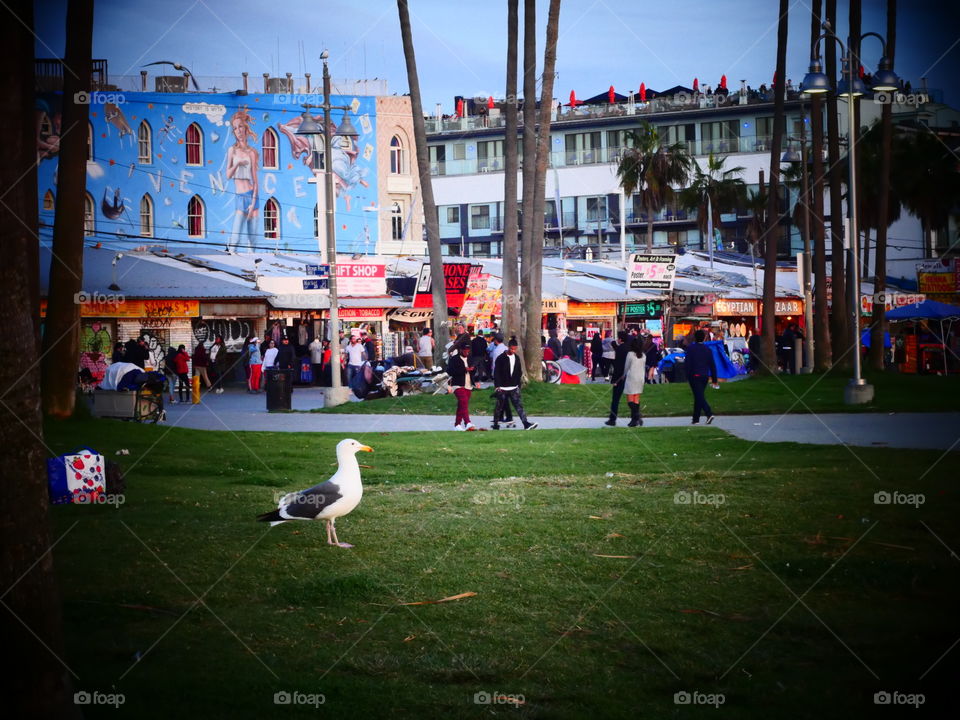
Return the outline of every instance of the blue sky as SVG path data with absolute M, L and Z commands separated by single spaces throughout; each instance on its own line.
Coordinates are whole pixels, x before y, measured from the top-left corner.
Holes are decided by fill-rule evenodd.
M 328 48 L 333 78 L 387 78 L 391 94 L 408 92 L 395 0 L 287 0 L 283 3 L 213 0 L 95 0 L 94 57 L 108 59 L 110 75 L 137 75 L 142 65 L 161 59 L 187 64 L 196 76 L 238 76 L 246 69 L 257 88 L 263 72 L 321 75 L 319 52 Z M 612 83 L 619 92 L 636 91 L 641 82 L 658 91 L 677 84 L 690 85 L 694 77 L 714 87 L 724 73 L 732 90 L 743 78 L 754 87 L 771 81 L 776 59 L 777 0 L 674 0 L 654 3 L 631 0 L 562 0 L 555 97 L 566 100 L 573 89 L 581 99 L 605 91 Z M 465 0 L 409 0 L 425 111 L 432 112 L 436 102 L 452 113 L 454 95 L 503 97 L 505 85 L 506 3 Z M 917 89 L 924 74 L 930 87 L 942 89 L 949 104 L 958 105 L 957 70 L 960 65 L 960 25 L 956 3 L 931 0 L 899 0 L 896 71 Z M 37 57 L 56 57 L 64 52 L 66 0 L 40 0 L 36 4 Z M 799 84 L 809 63 L 809 5 L 803 0 L 791 2 L 787 77 Z M 863 30 L 885 33 L 885 3 L 863 0 Z M 541 62 L 548 1 L 538 0 L 538 66 Z M 862 50 L 866 66 L 875 66 L 881 52 L 879 42 L 869 39 Z M 846 35 L 847 2 L 838 1 L 839 33 Z M 235 89 L 218 82 L 220 90 Z

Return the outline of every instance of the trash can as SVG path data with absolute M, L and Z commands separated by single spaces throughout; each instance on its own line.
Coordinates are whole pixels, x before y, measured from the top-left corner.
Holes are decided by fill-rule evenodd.
M 673 368 L 671 382 L 678 383 L 687 382 L 687 374 L 685 366 L 685 362 L 682 358 L 678 360 L 675 360 Z
M 293 376 L 294 371 L 290 369 L 276 369 L 272 368 L 266 371 L 266 407 L 268 411 L 291 410 L 292 404 Z

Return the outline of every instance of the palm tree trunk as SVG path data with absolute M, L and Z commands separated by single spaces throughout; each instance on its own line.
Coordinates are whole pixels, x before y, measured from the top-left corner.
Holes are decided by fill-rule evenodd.
M 884 353 L 883 342 L 886 331 L 885 305 L 877 301 L 885 296 L 886 278 L 886 263 L 889 207 L 892 163 L 892 144 L 893 140 L 892 117 L 892 104 L 888 103 L 881 108 L 881 161 L 880 194 L 878 209 L 879 224 L 876 243 L 873 315 L 871 319 L 871 345 L 869 353 L 869 363 L 872 368 L 879 371 L 884 370 Z M 887 57 L 894 62 L 896 32 L 896 0 L 887 0 Z
M 530 370 L 541 365 L 542 271 L 546 171 L 551 150 L 550 135 L 553 90 L 556 61 L 556 49 L 559 25 L 560 0 L 551 0 L 548 11 L 543 76 L 540 103 L 532 214 L 532 227 L 528 272 L 530 292 L 525 294 L 523 307 L 526 318 L 526 341 L 524 349 L 524 358 L 529 380 L 540 379 L 540 373 Z
M 822 97 L 814 94 L 811 103 L 811 120 L 813 169 L 811 226 L 813 249 L 814 299 L 813 328 L 808 328 L 807 332 L 814 332 L 814 364 L 816 372 L 824 372 L 830 368 L 831 362 L 829 324 L 829 311 L 827 299 L 827 281 L 824 213 L 824 190 L 823 135 L 824 137 Z M 811 18 L 811 51 L 821 31 L 821 16 L 822 0 L 813 0 Z
M 648 253 L 653 253 L 654 243 L 654 210 L 651 204 L 646 206 L 648 216 L 647 221 L 647 236 L 646 240 Z
M 502 329 L 507 338 L 519 334 L 520 324 L 518 234 L 518 204 L 517 200 L 518 182 L 517 124 L 518 0 L 507 0 L 508 12 L 505 129 L 504 219 L 502 292 Z M 562 222 L 562 211 L 558 208 L 558 218 Z
M 438 215 L 433 190 L 420 89 L 407 0 L 398 0 L 398 11 L 411 101 L 417 162 L 420 176 L 420 183 L 429 257 L 434 315 L 432 324 L 436 340 L 435 361 L 439 362 L 443 348 L 451 334 L 446 297 Z
M 827 93 L 827 123 L 829 174 L 831 248 L 832 257 L 831 268 L 831 295 L 832 301 L 831 324 L 831 342 L 834 365 L 846 368 L 852 367 L 852 359 L 849 353 L 851 346 L 847 310 L 845 261 L 843 239 L 842 167 L 840 161 L 838 103 L 835 93 Z M 837 76 L 836 42 L 825 41 L 825 68 L 827 76 L 833 81 Z M 826 0 L 826 16 L 832 27 L 836 28 L 836 0 Z
M 4 500 L 0 508 L 0 576 L 3 580 L 3 633 L 5 653 L 15 659 L 4 673 L 4 705 L 10 717 L 55 718 L 79 716 L 69 686 L 69 673 L 59 658 L 63 657 L 61 606 L 51 554 L 51 536 L 41 406 L 39 355 L 39 291 L 36 142 L 33 112 L 11 112 L 5 120 L 5 142 L 0 145 L 0 182 L 6 190 L 0 208 L 0 241 L 5 259 L 0 265 L 0 286 L 4 287 L 6 330 L 17 346 L 0 365 L 0 386 L 7 392 L 0 406 L 0 418 L 8 451 L 0 460 L 0 476 L 4 477 Z M 28 0 L 18 0 L 4 7 L 0 41 L 8 54 L 4 87 L 12 107 L 32 109 L 34 101 L 34 64 L 33 3 Z M 76 354 L 65 357 L 71 399 L 77 364 Z M 86 143 L 85 123 L 74 132 Z M 78 5 L 71 2 L 69 13 L 73 18 Z M 80 69 L 69 65 L 65 76 Z M 82 232 L 82 216 L 74 225 Z M 91 74 L 80 75 L 86 86 Z
M 49 278 L 49 293 L 42 348 L 42 390 L 44 412 L 52 417 L 68 418 L 74 411 L 79 351 L 81 309 L 75 298 L 82 288 L 86 165 L 88 149 L 89 105 L 71 101 L 77 93 L 91 92 L 93 1 L 89 0 L 71 0 L 67 9 L 66 71 L 64 75 L 62 121 L 52 255 Z
M 531 291 L 530 267 L 534 217 L 533 212 L 536 166 L 536 0 L 524 0 L 523 95 L 523 154 L 520 259 L 521 276 L 520 280 L 521 292 L 521 303 Z M 521 308 L 518 340 L 524 345 L 530 319 L 525 310 Z M 536 318 L 535 326 L 539 332 L 540 319 Z M 523 346 L 518 350 L 523 355 Z
M 768 201 L 766 249 L 764 263 L 762 350 L 761 374 L 771 374 L 776 372 L 775 324 L 776 265 L 780 227 L 779 196 L 778 188 L 779 184 L 781 146 L 785 128 L 785 93 L 786 59 L 788 32 L 788 0 L 780 0 L 777 43 L 777 62 L 775 94 L 774 123 L 770 163 L 770 185 Z

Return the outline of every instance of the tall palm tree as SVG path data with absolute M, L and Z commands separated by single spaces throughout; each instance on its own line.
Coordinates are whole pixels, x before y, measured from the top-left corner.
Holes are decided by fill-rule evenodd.
M 898 195 L 889 182 L 884 182 L 883 173 L 884 134 L 881 120 L 874 123 L 871 127 L 861 134 L 857 149 L 861 173 L 858 177 L 858 190 L 860 194 L 859 223 L 865 233 L 863 277 L 869 277 L 868 257 L 865 252 L 869 246 L 870 231 L 875 230 L 879 233 L 882 227 L 885 233 L 887 228 L 901 217 L 901 203 Z M 877 275 L 885 275 L 885 257 L 883 265 L 875 265 Z M 891 133 L 890 144 L 891 151 L 899 139 Z
M 524 0 L 523 36 L 523 111 L 522 154 L 523 158 L 522 179 L 521 230 L 520 237 L 521 301 L 529 289 L 529 276 L 532 251 L 531 246 L 535 219 L 532 211 L 534 202 L 536 161 L 536 0 Z M 519 352 L 523 354 L 526 334 L 527 312 L 520 306 L 520 328 L 517 336 L 521 344 Z M 533 372 L 528 374 L 528 378 L 540 374 Z M 540 327 L 539 317 L 536 322 L 536 328 Z
M 708 237 L 708 221 L 712 220 L 714 231 L 720 231 L 720 214 L 735 208 L 745 197 L 745 185 L 739 177 L 746 169 L 741 166 L 725 168 L 726 156 L 715 156 L 711 153 L 708 157 L 705 171 L 698 163 L 693 164 L 693 177 L 689 185 L 680 192 L 679 200 L 681 205 L 697 211 L 697 221 L 701 236 L 705 243 L 713 243 L 713 238 Z
M 542 270 L 546 171 L 551 150 L 550 135 L 553 89 L 556 60 L 556 49 L 559 30 L 560 0 L 550 0 L 547 22 L 542 85 L 541 90 L 534 182 L 534 193 L 532 209 L 533 222 L 528 260 L 525 264 L 524 278 L 527 284 L 523 300 L 523 309 L 525 317 L 525 334 L 524 359 L 528 374 L 528 381 L 538 379 L 540 374 L 530 369 L 540 367 L 541 358 Z
M 825 174 L 823 158 L 824 147 L 823 100 L 819 94 L 814 94 L 811 99 L 811 124 L 812 138 L 811 147 L 813 163 L 811 219 L 813 258 L 814 294 L 813 328 L 807 328 L 806 332 L 814 332 L 814 367 L 817 372 L 824 372 L 829 369 L 832 363 L 831 353 L 827 279 L 824 208 Z M 812 52 L 821 31 L 821 16 L 822 0 L 812 0 L 810 48 Z
M 774 119 L 770 161 L 770 186 L 768 202 L 766 245 L 764 259 L 764 281 L 762 327 L 762 361 L 758 367 L 761 373 L 771 373 L 776 370 L 775 337 L 776 263 L 780 230 L 779 195 L 778 191 L 781 147 L 785 128 L 785 98 L 786 56 L 788 32 L 788 0 L 780 0 L 778 26 Z
M 694 163 L 683 144 L 678 142 L 670 145 L 663 143 L 656 128 L 644 121 L 638 130 L 627 132 L 625 136 L 625 148 L 618 162 L 617 175 L 626 197 L 638 192 L 647 216 L 647 229 L 646 248 L 648 253 L 653 252 L 653 236 L 654 216 L 671 201 L 675 194 L 674 187 L 684 187 L 687 183 Z
M 400 25 L 411 101 L 417 162 L 420 174 L 420 182 L 429 257 L 434 316 L 432 323 L 436 340 L 435 353 L 435 362 L 439 362 L 442 350 L 451 331 L 449 324 L 439 227 L 439 218 L 433 192 L 423 110 L 407 0 L 397 0 Z
M 508 12 L 507 46 L 504 163 L 504 203 L 502 299 L 502 328 L 507 337 L 519 334 L 520 326 L 518 228 L 518 205 L 517 201 L 518 179 L 517 127 L 518 119 L 517 104 L 518 0 L 507 0 Z

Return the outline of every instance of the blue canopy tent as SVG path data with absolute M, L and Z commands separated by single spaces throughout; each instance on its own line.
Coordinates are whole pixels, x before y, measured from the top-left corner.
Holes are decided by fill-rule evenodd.
M 960 306 L 951 305 L 931 300 L 926 300 L 922 302 L 896 308 L 885 313 L 886 320 L 894 322 L 901 321 L 910 321 L 933 320 L 938 321 L 940 328 L 939 339 L 943 350 L 944 362 L 944 373 L 947 373 L 947 359 L 946 334 L 950 332 L 953 322 L 960 319 Z M 946 332 L 944 332 L 944 325 L 946 321 Z

